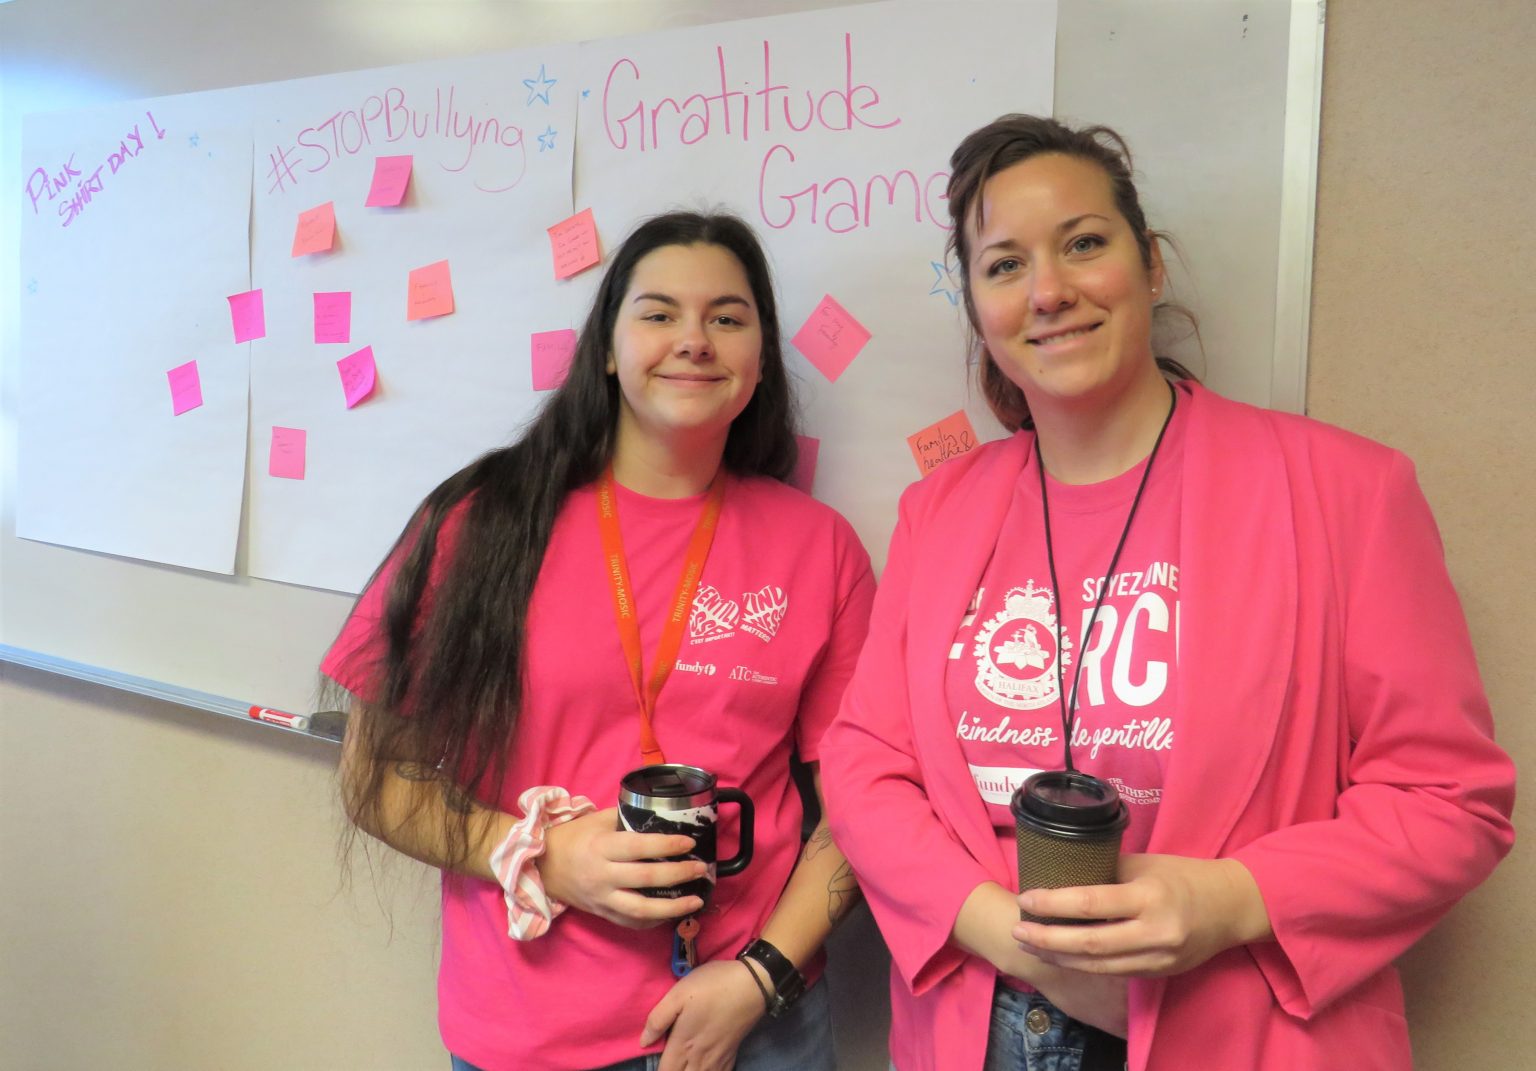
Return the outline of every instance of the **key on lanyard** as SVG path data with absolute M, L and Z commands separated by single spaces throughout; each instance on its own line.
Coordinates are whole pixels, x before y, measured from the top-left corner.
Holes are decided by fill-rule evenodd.
M 675 928 L 671 963 L 673 975 L 680 979 L 690 972 L 697 965 L 696 948 L 696 939 L 700 929 L 700 925 L 696 917 L 682 919 Z

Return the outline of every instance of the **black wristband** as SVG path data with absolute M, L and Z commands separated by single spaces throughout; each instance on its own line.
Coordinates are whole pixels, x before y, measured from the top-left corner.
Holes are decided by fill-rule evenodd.
M 774 1005 L 774 995 L 768 988 L 745 956 L 738 955 L 737 959 L 750 974 L 763 999 L 765 1006 L 765 1012 L 771 1015 Z
M 738 955 L 738 959 L 749 959 L 763 967 L 773 985 L 774 992 L 773 999 L 769 1004 L 768 1013 L 773 1018 L 781 1017 L 803 994 L 806 988 L 805 976 L 773 945 L 759 938 L 749 943 Z

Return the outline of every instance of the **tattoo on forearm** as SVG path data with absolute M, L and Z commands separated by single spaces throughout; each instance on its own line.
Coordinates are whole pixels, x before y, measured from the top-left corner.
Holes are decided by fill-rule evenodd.
M 469 815 L 477 809 L 477 802 L 457 784 L 444 780 L 441 787 L 445 804 L 451 812 L 463 815 Z
M 802 861 L 810 861 L 827 849 L 833 847 L 830 829 L 823 824 L 815 830 L 807 841 L 802 853 Z
M 834 924 L 850 910 L 857 901 L 860 894 L 857 879 L 850 864 L 845 860 L 834 874 L 828 884 L 828 920 Z
M 405 780 L 417 783 L 438 782 L 445 804 L 450 811 L 462 815 L 472 814 L 479 806 L 476 800 L 459 785 L 443 777 L 439 769 L 417 762 L 403 761 L 396 764 L 395 769 L 396 774 Z

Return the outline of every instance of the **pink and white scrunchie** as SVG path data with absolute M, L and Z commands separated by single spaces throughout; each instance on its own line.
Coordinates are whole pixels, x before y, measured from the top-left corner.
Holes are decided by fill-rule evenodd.
M 515 824 L 490 856 L 489 863 L 504 891 L 508 911 L 509 937 L 520 941 L 534 939 L 547 932 L 554 918 L 566 910 L 567 905 L 547 896 L 535 860 L 545 852 L 545 830 L 597 809 L 587 797 L 570 795 L 565 789 L 554 786 L 537 786 L 524 790 L 517 803 L 525 816 Z

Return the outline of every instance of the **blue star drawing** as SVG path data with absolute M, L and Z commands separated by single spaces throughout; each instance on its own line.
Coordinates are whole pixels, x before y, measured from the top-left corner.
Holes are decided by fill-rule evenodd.
M 195 133 L 189 136 L 188 140 L 191 147 L 198 147 L 200 138 L 198 134 Z
M 582 89 L 581 94 L 582 98 L 588 98 L 590 95 L 590 89 Z
M 541 153 L 547 149 L 552 150 L 555 148 L 555 139 L 558 133 L 551 127 L 547 127 L 545 132 L 538 134 L 539 150 Z
M 547 105 L 551 103 L 549 97 L 550 89 L 558 81 L 547 77 L 545 70 L 545 65 L 541 64 L 537 78 L 523 79 L 523 83 L 529 90 L 529 96 L 525 105 L 531 106 L 535 100 L 540 100 Z
M 35 278 L 31 278 L 27 286 L 28 292 L 33 294 L 37 293 L 38 287 L 38 282 Z
M 961 291 L 959 284 L 947 263 L 929 261 L 935 273 L 935 278 L 929 292 L 930 296 L 941 294 L 946 297 L 952 306 L 958 305 Z

